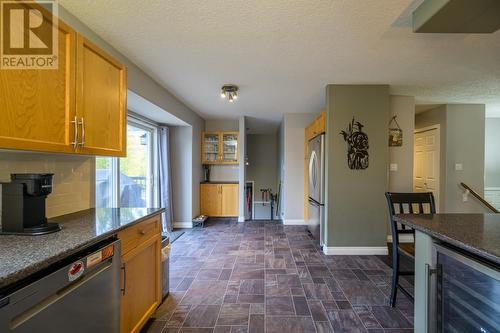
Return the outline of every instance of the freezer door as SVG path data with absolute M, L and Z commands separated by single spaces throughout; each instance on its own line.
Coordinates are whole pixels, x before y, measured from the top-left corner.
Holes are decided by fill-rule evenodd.
M 308 191 L 309 197 L 319 203 L 324 203 L 324 135 L 320 135 L 309 141 L 308 150 L 309 154 L 308 167 Z
M 313 237 L 318 243 L 321 247 L 323 244 L 324 235 L 323 237 L 324 230 L 324 206 L 318 203 L 313 200 L 309 199 L 308 210 L 308 228 Z

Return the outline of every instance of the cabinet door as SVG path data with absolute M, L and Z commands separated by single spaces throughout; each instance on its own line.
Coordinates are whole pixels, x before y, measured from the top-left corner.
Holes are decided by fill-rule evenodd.
M 207 164 L 212 164 L 220 162 L 220 136 L 218 132 L 203 132 L 202 137 L 202 163 Z
M 225 164 L 238 164 L 238 132 L 223 132 L 221 135 L 222 139 L 221 162 Z
M 121 318 L 120 330 L 123 333 L 139 332 L 142 327 L 154 312 L 160 303 L 161 294 L 160 287 L 160 251 L 161 241 L 159 235 L 145 242 L 122 257 L 123 264 L 122 275 Z
M 239 184 L 222 184 L 221 187 L 221 216 L 231 217 L 238 216 L 239 209 L 238 205 L 239 201 Z
M 68 26 L 59 20 L 58 25 L 58 33 L 59 63 L 57 69 L 21 70 L 0 70 L 0 148 L 70 153 L 74 151 L 73 145 L 75 127 L 71 122 L 75 116 L 75 107 L 74 103 L 75 83 L 74 69 L 75 61 L 75 32 Z
M 221 185 L 217 184 L 201 184 L 200 197 L 200 206 L 201 214 L 208 216 L 221 216 Z
M 77 116 L 79 120 L 81 133 L 80 140 L 80 153 L 95 155 L 126 156 L 126 68 L 82 36 L 77 35 L 77 91 L 76 96 Z

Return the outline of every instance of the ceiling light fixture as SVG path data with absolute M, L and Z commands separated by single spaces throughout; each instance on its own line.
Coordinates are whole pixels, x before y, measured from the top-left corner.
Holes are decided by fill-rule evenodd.
M 226 84 L 221 87 L 220 97 L 224 99 L 227 98 L 230 103 L 234 102 L 238 97 L 238 86 L 231 84 Z

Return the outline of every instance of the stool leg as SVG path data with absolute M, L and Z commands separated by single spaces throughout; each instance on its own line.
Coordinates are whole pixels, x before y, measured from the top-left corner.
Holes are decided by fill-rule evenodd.
M 393 253 L 392 258 L 393 256 L 392 265 L 393 270 L 392 281 L 392 286 L 390 304 L 391 307 L 395 307 L 396 303 L 397 292 L 399 277 L 399 255 L 398 250 L 393 248 Z

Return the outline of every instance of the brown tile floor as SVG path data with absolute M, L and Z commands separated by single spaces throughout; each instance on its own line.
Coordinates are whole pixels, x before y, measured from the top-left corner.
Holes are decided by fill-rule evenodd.
M 387 305 L 390 286 L 391 270 L 381 259 L 374 256 L 324 256 L 314 245 L 303 226 L 284 226 L 277 222 L 265 221 L 254 221 L 242 223 L 220 220 L 208 222 L 205 228 L 186 232 L 172 245 L 170 273 L 170 295 L 161 306 L 144 332 L 151 333 L 234 333 L 285 332 L 289 333 L 358 332 L 380 333 L 413 332 L 413 305 L 401 294 L 396 310 Z

